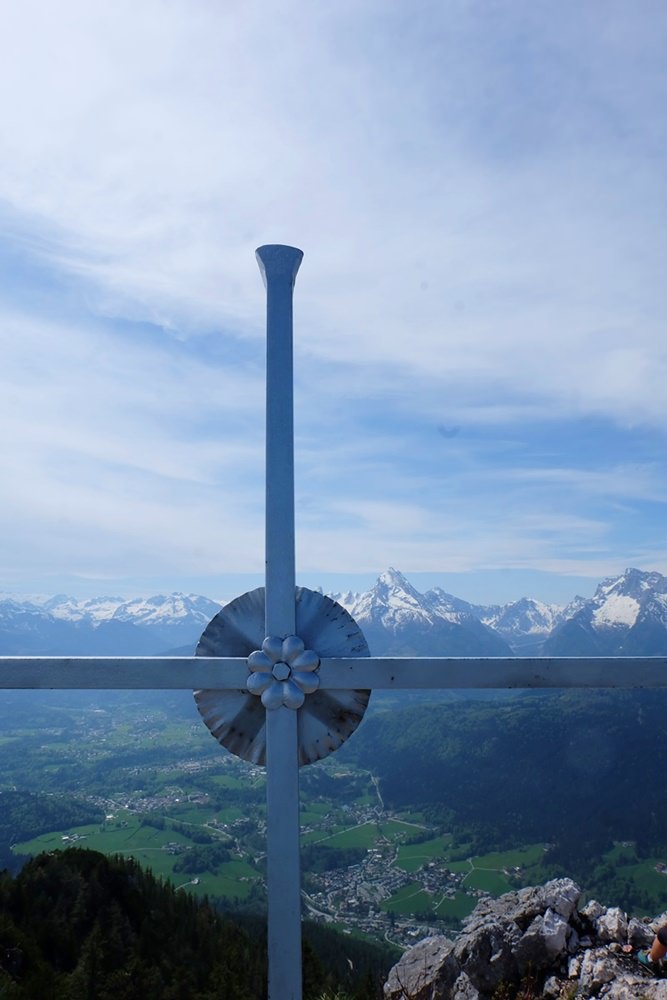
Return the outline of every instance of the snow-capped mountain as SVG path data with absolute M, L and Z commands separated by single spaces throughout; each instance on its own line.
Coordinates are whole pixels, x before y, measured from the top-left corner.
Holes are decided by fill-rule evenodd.
M 583 602 L 576 611 L 558 625 L 544 645 L 545 655 L 665 655 L 667 651 L 667 578 L 658 573 L 628 569 L 620 576 L 604 580 L 598 587 L 592 599 Z
M 658 573 L 632 569 L 600 583 L 592 599 L 576 598 L 564 609 L 526 597 L 506 605 L 483 606 L 472 604 L 436 588 L 421 594 L 399 571 L 388 568 L 368 592 L 330 595 L 348 609 L 363 631 L 373 653 L 381 655 L 459 655 L 465 656 L 550 655 L 667 655 L 667 578 Z M 0 655 L 146 655 L 193 650 L 205 627 L 220 609 L 220 604 L 206 597 L 176 593 L 128 600 L 113 596 L 79 600 L 63 595 L 22 598 L 0 595 Z
M 174 593 L 170 595 L 157 595 L 147 598 L 136 598 L 128 600 L 110 597 L 96 598 L 80 601 L 61 595 L 50 599 L 44 606 L 54 617 L 71 622 L 85 622 L 96 628 L 106 622 L 122 622 L 150 630 L 152 634 L 171 645 L 181 645 L 197 639 L 210 620 L 220 609 L 220 604 L 205 597 L 191 594 Z
M 62 594 L 46 598 L 34 597 L 23 600 L 5 598 L 0 600 L 0 651 L 7 654 L 58 655 L 152 655 L 187 645 L 194 647 L 206 625 L 220 609 L 219 604 L 204 596 L 176 594 L 126 600 L 115 596 L 78 600 Z
M 563 618 L 564 610 L 559 606 L 546 604 L 530 598 L 524 598 L 506 605 L 481 610 L 481 622 L 501 635 L 517 655 L 529 656 L 538 655 L 546 639 Z
M 485 625 L 468 609 L 473 607 L 438 590 L 422 594 L 414 588 L 400 572 L 391 567 L 380 576 L 371 590 L 362 594 L 338 594 L 333 598 L 344 605 L 361 628 L 374 655 L 390 655 L 509 656 L 512 652 L 504 640 Z
M 421 594 L 396 570 L 390 569 L 379 577 L 374 587 L 364 594 L 347 593 L 333 596 L 346 607 L 361 626 L 374 652 L 398 655 L 411 652 L 427 655 L 508 655 L 507 649 L 517 656 L 553 655 L 667 655 L 667 578 L 658 573 L 632 569 L 600 583 L 592 600 L 577 596 L 565 608 L 526 597 L 505 605 L 484 606 L 472 604 L 436 588 Z

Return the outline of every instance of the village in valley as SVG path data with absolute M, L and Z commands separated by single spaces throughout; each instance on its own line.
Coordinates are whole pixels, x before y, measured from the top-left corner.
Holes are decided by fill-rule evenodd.
M 13 708 L 3 717 L 0 744 L 0 793 L 20 789 L 44 803 L 82 803 L 82 819 L 14 832 L 11 847 L 17 862 L 30 855 L 73 847 L 87 847 L 111 855 L 131 856 L 176 887 L 218 901 L 224 909 L 260 912 L 266 907 L 266 844 L 265 771 L 222 750 L 203 728 L 187 701 L 169 705 L 164 698 L 129 699 L 104 697 L 103 701 L 53 699 L 42 707 L 26 700 L 26 711 Z M 544 880 L 542 866 L 549 844 L 517 844 L 509 849 L 481 855 L 445 829 L 437 828 L 417 808 L 395 811 L 384 800 L 378 778 L 350 755 L 340 754 L 300 770 L 302 891 L 303 916 L 355 935 L 362 935 L 404 946 L 424 935 L 456 931 L 480 899 Z M 640 879 L 660 896 L 664 878 L 656 859 L 638 860 L 631 843 L 619 843 L 603 861 Z
M 66 793 L 99 810 L 100 822 L 46 833 L 12 845 L 17 856 L 76 846 L 132 856 L 178 886 L 200 895 L 221 899 L 225 906 L 260 909 L 265 904 L 265 772 L 220 749 L 197 722 L 172 719 L 161 705 L 144 707 L 120 703 L 115 707 L 49 708 L 48 744 L 30 716 L 18 713 L 11 729 L 5 725 L 0 753 L 3 757 L 4 789 L 22 786 L 42 794 Z M 468 859 L 446 834 L 431 828 L 419 814 L 394 814 L 384 803 L 375 776 L 351 763 L 328 760 L 301 770 L 301 817 L 304 914 L 307 918 L 402 945 L 425 933 L 441 932 L 467 915 L 482 895 L 504 891 L 520 878 L 521 857 L 528 865 L 542 855 L 540 844 L 518 858 L 495 858 L 485 867 L 481 859 Z

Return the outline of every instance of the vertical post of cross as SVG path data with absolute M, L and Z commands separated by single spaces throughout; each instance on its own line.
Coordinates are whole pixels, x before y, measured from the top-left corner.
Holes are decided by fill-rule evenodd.
M 295 634 L 295 541 L 293 399 L 293 287 L 303 255 L 299 249 L 280 245 L 269 245 L 258 248 L 256 255 L 267 293 L 267 333 L 265 603 L 265 635 L 283 638 Z M 269 1000 L 301 1000 L 302 995 L 297 714 L 295 710 L 283 706 L 266 710 L 267 775 L 267 856 Z

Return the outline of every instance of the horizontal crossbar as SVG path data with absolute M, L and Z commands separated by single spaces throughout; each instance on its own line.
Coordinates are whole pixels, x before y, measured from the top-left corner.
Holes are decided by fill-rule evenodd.
M 193 690 L 201 688 L 226 689 L 244 689 L 248 675 L 247 658 L 169 657 L 0 657 L 0 689 L 92 689 L 103 690 L 142 689 L 146 690 L 177 689 Z
M 610 688 L 667 688 L 667 657 L 577 658 L 324 658 L 320 667 L 320 687 L 331 689 L 449 689 Z M 0 657 L 0 689 L 79 689 L 104 690 L 143 689 L 147 690 L 208 688 L 220 690 L 245 690 L 248 671 L 246 658 L 202 657 Z
M 654 688 L 667 687 L 667 657 L 609 658 L 518 658 L 411 658 L 323 659 L 320 668 L 321 686 L 332 689 L 362 688 L 375 689 L 464 689 L 579 688 Z

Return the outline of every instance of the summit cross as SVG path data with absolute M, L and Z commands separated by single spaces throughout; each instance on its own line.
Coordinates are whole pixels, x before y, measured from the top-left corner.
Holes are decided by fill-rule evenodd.
M 293 289 L 303 252 L 285 245 L 266 245 L 256 251 L 267 294 L 266 497 L 265 586 L 241 596 L 223 608 L 204 631 L 194 657 L 0 657 L 0 689 L 192 689 L 203 720 L 219 742 L 244 759 L 267 768 L 268 1000 L 302 1000 L 298 768 L 336 751 L 361 722 L 372 689 L 658 688 L 667 686 L 667 657 L 595 658 L 533 658 L 371 657 L 359 627 L 342 607 L 319 593 L 295 586 L 295 558 L 293 394 Z

